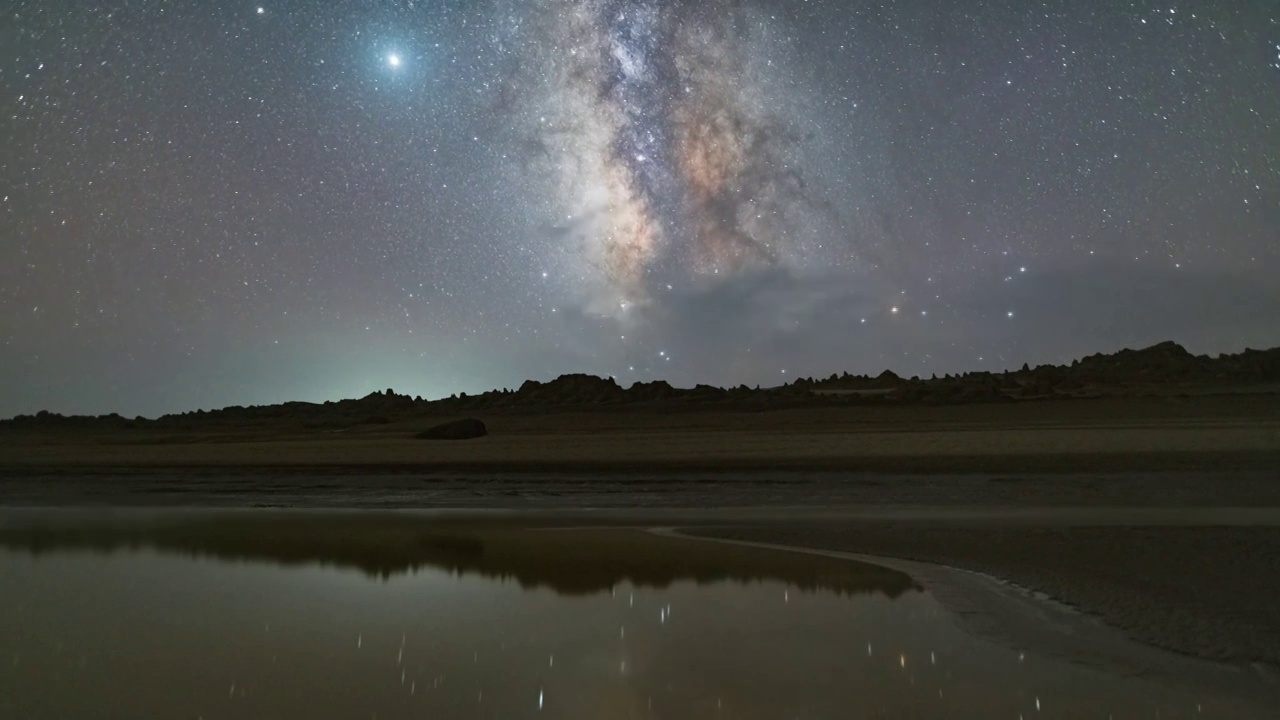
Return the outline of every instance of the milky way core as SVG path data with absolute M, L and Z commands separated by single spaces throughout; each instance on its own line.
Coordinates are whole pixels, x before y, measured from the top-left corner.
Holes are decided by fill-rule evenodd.
M 772 78 L 758 76 L 767 68 L 752 67 L 751 51 L 768 40 L 752 35 L 760 25 L 754 11 L 729 2 L 682 3 L 653 0 L 593 0 L 586 2 L 549 4 L 533 22 L 552 36 L 538 45 L 555 50 L 535 64 L 536 77 L 518 76 L 516 83 L 540 89 L 529 97 L 538 104 L 535 145 L 558 174 L 557 207 L 567 222 L 562 229 L 582 245 L 584 287 L 590 310 L 608 315 L 643 306 L 671 284 L 714 283 L 744 272 L 802 259 L 801 246 L 816 239 L 778 230 L 804 197 L 801 172 L 785 162 L 788 139 L 783 123 L 753 99 Z

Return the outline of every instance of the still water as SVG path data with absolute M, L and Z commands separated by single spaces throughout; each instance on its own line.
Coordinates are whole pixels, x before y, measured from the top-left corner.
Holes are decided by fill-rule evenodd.
M 1266 717 L 1252 706 L 1022 654 L 965 634 L 936 600 L 902 573 L 833 559 L 667 538 L 627 529 L 522 529 L 498 522 L 466 523 L 397 516 L 274 516 L 153 517 L 143 523 L 0 523 L 0 718 L 108 718 L 847 718 L 1141 718 Z

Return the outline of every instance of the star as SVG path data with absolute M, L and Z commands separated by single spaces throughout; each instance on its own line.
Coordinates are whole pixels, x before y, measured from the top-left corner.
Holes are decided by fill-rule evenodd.
M 392 53 L 387 56 L 386 60 L 388 65 L 393 68 L 396 68 L 400 66 L 402 61 L 399 55 L 394 53 Z

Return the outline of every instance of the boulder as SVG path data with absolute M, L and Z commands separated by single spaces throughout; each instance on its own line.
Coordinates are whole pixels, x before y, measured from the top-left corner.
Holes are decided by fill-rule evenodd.
M 460 440 L 478 438 L 487 435 L 487 429 L 483 421 L 475 418 L 464 418 L 434 426 L 416 434 L 415 438 L 421 439 Z

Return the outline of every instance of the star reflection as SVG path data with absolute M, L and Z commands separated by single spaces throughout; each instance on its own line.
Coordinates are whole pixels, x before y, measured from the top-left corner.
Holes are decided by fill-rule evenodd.
M 244 627 L 259 647 L 250 649 L 250 661 L 260 665 L 201 668 L 217 679 L 211 690 L 200 682 L 175 688 L 196 700 L 187 717 L 225 716 L 227 703 L 235 702 L 236 716 L 325 716 L 308 705 L 317 694 L 303 690 L 324 682 L 336 696 L 359 692 L 384 717 L 474 717 L 489 696 L 485 717 L 516 717 L 537 685 L 537 712 L 547 711 L 546 684 L 558 700 L 551 713 L 566 717 L 741 717 L 749 707 L 751 717 L 840 717 L 861 703 L 884 709 L 880 716 L 957 717 L 1044 717 L 1042 692 L 1059 698 L 1049 715 L 1129 718 L 1151 708 L 1151 686 L 1141 678 L 1103 676 L 967 639 L 932 597 L 919 592 L 895 599 L 803 590 L 797 613 L 777 612 L 777 589 L 789 600 L 789 587 L 778 581 L 752 584 L 676 582 L 641 596 L 641 631 L 626 637 L 632 594 L 624 607 L 617 589 L 602 584 L 592 595 L 565 597 L 518 589 L 518 582 L 486 579 L 440 581 L 444 573 L 424 572 L 360 588 L 376 599 L 377 616 L 360 615 L 361 625 L 371 627 L 371 654 L 342 650 L 350 628 L 351 596 L 331 605 L 325 593 L 315 593 L 322 624 L 314 628 L 286 602 L 296 602 L 297 593 L 254 593 L 250 618 L 233 631 L 199 639 L 212 647 L 211 664 L 244 652 Z M 15 660 L 12 674 L 38 685 L 47 664 L 34 664 L 12 644 L 15 613 L 0 596 L 0 653 Z M 82 626 L 45 630 L 48 658 L 73 671 L 87 653 L 65 633 L 95 637 Z M 1188 717 L 1203 711 L 1197 697 L 1185 694 L 1159 702 L 1167 717 Z M 315 652 L 305 638 L 323 637 L 331 618 L 339 618 L 336 653 Z M 138 600 L 167 627 L 176 623 L 157 600 Z M 899 675 L 891 669 L 892 651 L 873 661 L 875 644 L 898 649 Z M 438 592 L 428 613 L 417 600 L 425 595 L 407 589 Z M 869 663 L 847 654 L 862 636 Z M 939 640 L 947 657 L 965 659 L 937 669 Z M 394 664 L 383 648 L 401 630 Z M 659 604 L 660 633 L 649 631 L 653 604 Z M 1211 705 L 1216 717 L 1270 717 L 1221 710 Z M 503 648 L 480 665 L 478 646 Z M 481 591 L 494 590 L 501 603 L 476 602 Z M 166 657 L 162 642 L 140 650 Z M 673 604 L 682 604 L 682 623 L 673 623 Z M 179 716 L 173 712 L 139 712 L 138 717 Z M 804 697 L 808 710 L 798 715 L 794 699 Z M 416 698 L 417 676 L 424 678 L 424 698 Z M 61 717 L 56 713 L 30 712 L 22 717 Z M 128 635 L 136 642 L 152 642 L 141 632 Z M 618 643 L 603 630 L 618 626 Z M 415 649 L 408 648 L 407 633 L 415 632 Z M 216 607 L 212 618 L 224 617 L 227 607 Z M 402 709 L 386 713 L 390 703 L 401 703 Z M 92 672 L 113 672 L 96 663 Z M 203 702 L 223 704 L 221 713 Z M 399 684 L 386 675 L 399 670 Z

